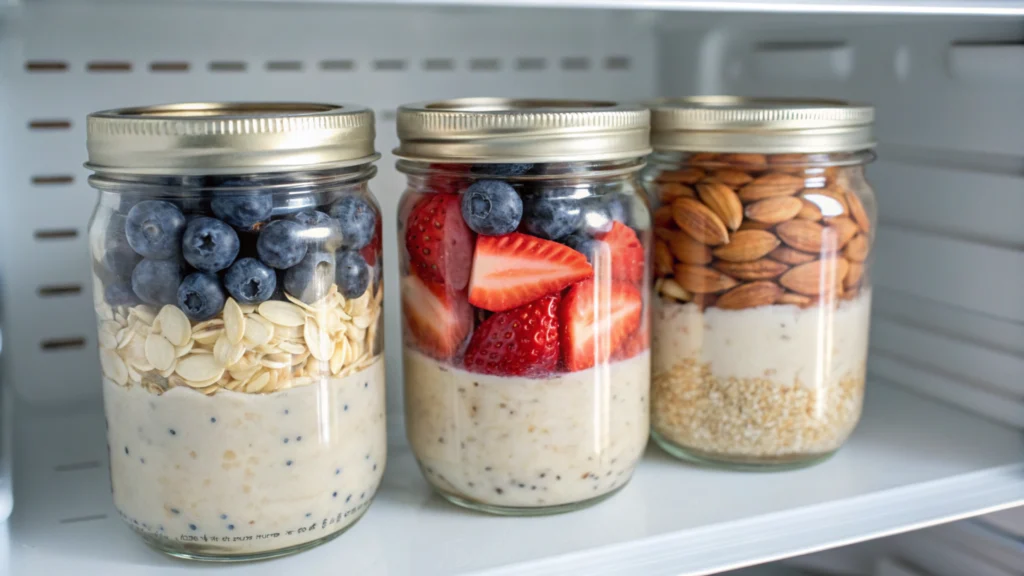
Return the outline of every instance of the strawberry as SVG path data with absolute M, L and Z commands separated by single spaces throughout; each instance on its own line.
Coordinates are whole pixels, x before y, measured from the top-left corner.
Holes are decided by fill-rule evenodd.
M 613 361 L 623 360 L 631 358 L 643 352 L 648 349 L 650 344 L 648 326 L 641 326 L 625 340 L 619 348 L 612 354 L 611 359 Z
M 644 248 L 633 229 L 620 222 L 616 221 L 608 232 L 594 235 L 596 239 L 608 245 L 611 259 L 610 266 L 612 275 L 614 279 L 638 284 L 642 281 L 644 272 Z
M 466 351 L 464 362 L 466 369 L 477 373 L 511 376 L 539 376 L 551 373 L 557 368 L 559 357 L 559 329 L 558 314 L 561 297 L 557 292 L 511 310 L 494 314 L 488 318 L 475 330 Z
M 626 282 L 597 283 L 587 280 L 573 285 L 563 298 L 560 313 L 562 328 L 562 350 L 564 365 L 568 371 L 582 370 L 607 361 L 611 355 L 641 324 L 643 305 L 641 294 L 635 286 Z
M 449 359 L 456 354 L 462 342 L 469 333 L 473 324 L 473 311 L 466 300 L 464 294 L 453 292 L 442 285 L 426 283 L 416 276 L 410 275 L 402 279 L 401 295 L 404 325 L 420 349 L 433 357 L 444 360 Z
M 466 287 L 469 277 L 473 246 L 473 234 L 462 219 L 460 196 L 455 194 L 428 194 L 415 205 L 406 222 L 406 243 L 411 271 L 426 281 L 448 286 L 457 291 Z
M 478 236 L 470 281 L 469 300 L 474 306 L 496 312 L 509 310 L 561 290 L 573 283 L 593 276 L 593 270 L 584 255 L 562 244 L 519 233 L 512 233 L 502 236 Z
M 382 219 L 377 217 L 376 221 L 374 234 L 369 244 L 360 249 L 360 253 L 366 261 L 368 265 L 372 267 L 376 264 L 377 256 L 382 250 Z

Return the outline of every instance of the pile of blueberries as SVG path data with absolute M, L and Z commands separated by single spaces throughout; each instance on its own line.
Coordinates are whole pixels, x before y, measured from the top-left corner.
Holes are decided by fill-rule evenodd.
M 309 304 L 325 296 L 333 283 L 346 298 L 356 298 L 367 290 L 372 270 L 362 252 L 374 240 L 378 219 L 377 211 L 366 199 L 355 195 L 345 196 L 330 205 L 281 212 L 270 193 L 215 193 L 204 209 L 192 210 L 187 200 L 144 200 L 134 203 L 126 213 L 120 211 L 110 214 L 99 263 L 105 285 L 104 296 L 108 305 L 175 304 L 193 321 L 207 320 L 221 312 L 228 294 L 240 303 L 255 304 L 272 299 L 283 299 L 282 291 Z
M 564 187 L 541 182 L 521 184 L 519 192 L 512 184 L 500 179 L 475 180 L 466 190 L 462 199 L 462 215 L 469 228 L 480 234 L 491 236 L 501 235 L 516 231 L 565 244 L 591 258 L 594 242 L 594 235 L 608 232 L 616 220 L 627 225 L 633 225 L 629 197 L 619 192 L 595 194 L 594 187 Z M 474 167 L 474 173 L 500 178 L 540 173 L 549 165 L 519 164 L 485 165 Z

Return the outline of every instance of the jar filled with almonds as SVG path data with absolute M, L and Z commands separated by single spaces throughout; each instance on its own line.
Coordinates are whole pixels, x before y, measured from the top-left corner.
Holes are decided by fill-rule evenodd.
M 312 104 L 204 103 L 112 110 L 88 118 L 89 182 L 100 191 L 89 234 L 113 499 L 120 516 L 151 545 L 177 557 L 211 560 L 249 560 L 277 556 L 309 548 L 337 536 L 366 511 L 383 475 L 386 447 L 383 352 L 380 211 L 366 184 L 375 173 L 373 112 L 361 107 Z
M 742 468 L 779 468 L 805 466 L 827 458 L 846 441 L 860 417 L 865 381 L 871 295 L 868 271 L 876 214 L 874 194 L 864 177 L 864 166 L 873 159 L 873 108 L 836 101 L 764 100 L 727 97 L 698 97 L 658 102 L 652 106 L 652 142 L 655 152 L 644 178 L 655 207 L 654 290 L 652 321 L 652 436 L 669 453 L 686 460 Z

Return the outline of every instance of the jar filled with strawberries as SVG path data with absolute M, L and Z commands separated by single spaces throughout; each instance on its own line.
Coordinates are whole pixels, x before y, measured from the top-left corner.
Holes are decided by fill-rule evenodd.
M 781 468 L 807 465 L 827 458 L 845 442 L 860 417 L 865 380 L 871 293 L 868 271 L 876 217 L 874 193 L 864 177 L 864 166 L 873 159 L 873 108 L 838 101 L 753 99 L 713 96 L 661 101 L 652 105 L 652 158 L 643 178 L 654 204 L 654 295 L 652 313 L 652 436 L 669 453 L 686 460 L 743 468 Z
M 600 501 L 626 484 L 645 447 L 649 424 L 648 252 L 652 236 L 650 212 L 637 175 L 649 150 L 649 112 L 645 108 L 602 102 L 474 98 L 402 106 L 398 115 L 400 170 L 408 175 L 408 186 L 399 206 L 399 231 L 406 427 L 411 447 L 428 482 L 444 497 L 458 505 L 499 514 L 526 515 L 567 511 Z

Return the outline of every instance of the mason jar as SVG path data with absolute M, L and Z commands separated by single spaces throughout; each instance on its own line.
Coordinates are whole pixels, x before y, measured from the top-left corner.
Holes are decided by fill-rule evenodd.
M 248 560 L 277 556 L 309 548 L 337 536 L 365 512 L 381 480 L 386 456 L 382 307 L 380 211 L 367 185 L 375 170 L 373 113 L 363 107 L 289 103 L 195 103 L 112 110 L 88 116 L 89 181 L 100 193 L 89 231 L 113 500 L 120 515 L 147 543 L 173 556 L 209 560 Z
M 813 464 L 833 454 L 847 439 L 860 418 L 865 382 L 871 297 L 870 256 L 876 221 L 875 196 L 864 175 L 865 165 L 873 159 L 872 107 L 836 101 L 804 100 L 764 100 L 727 97 L 697 97 L 656 103 L 652 109 L 652 157 L 644 178 L 655 207 L 652 409 L 652 437 L 668 452 L 685 460 L 742 468 L 784 468 Z
M 645 448 L 649 419 L 648 257 L 651 229 L 649 210 L 637 176 L 648 150 L 649 112 L 643 108 L 600 102 L 475 98 L 401 106 L 398 115 L 398 169 L 409 177 L 398 214 L 406 426 L 411 447 L 428 482 L 443 496 L 457 505 L 498 514 L 529 515 L 568 511 L 596 502 L 625 486 Z

